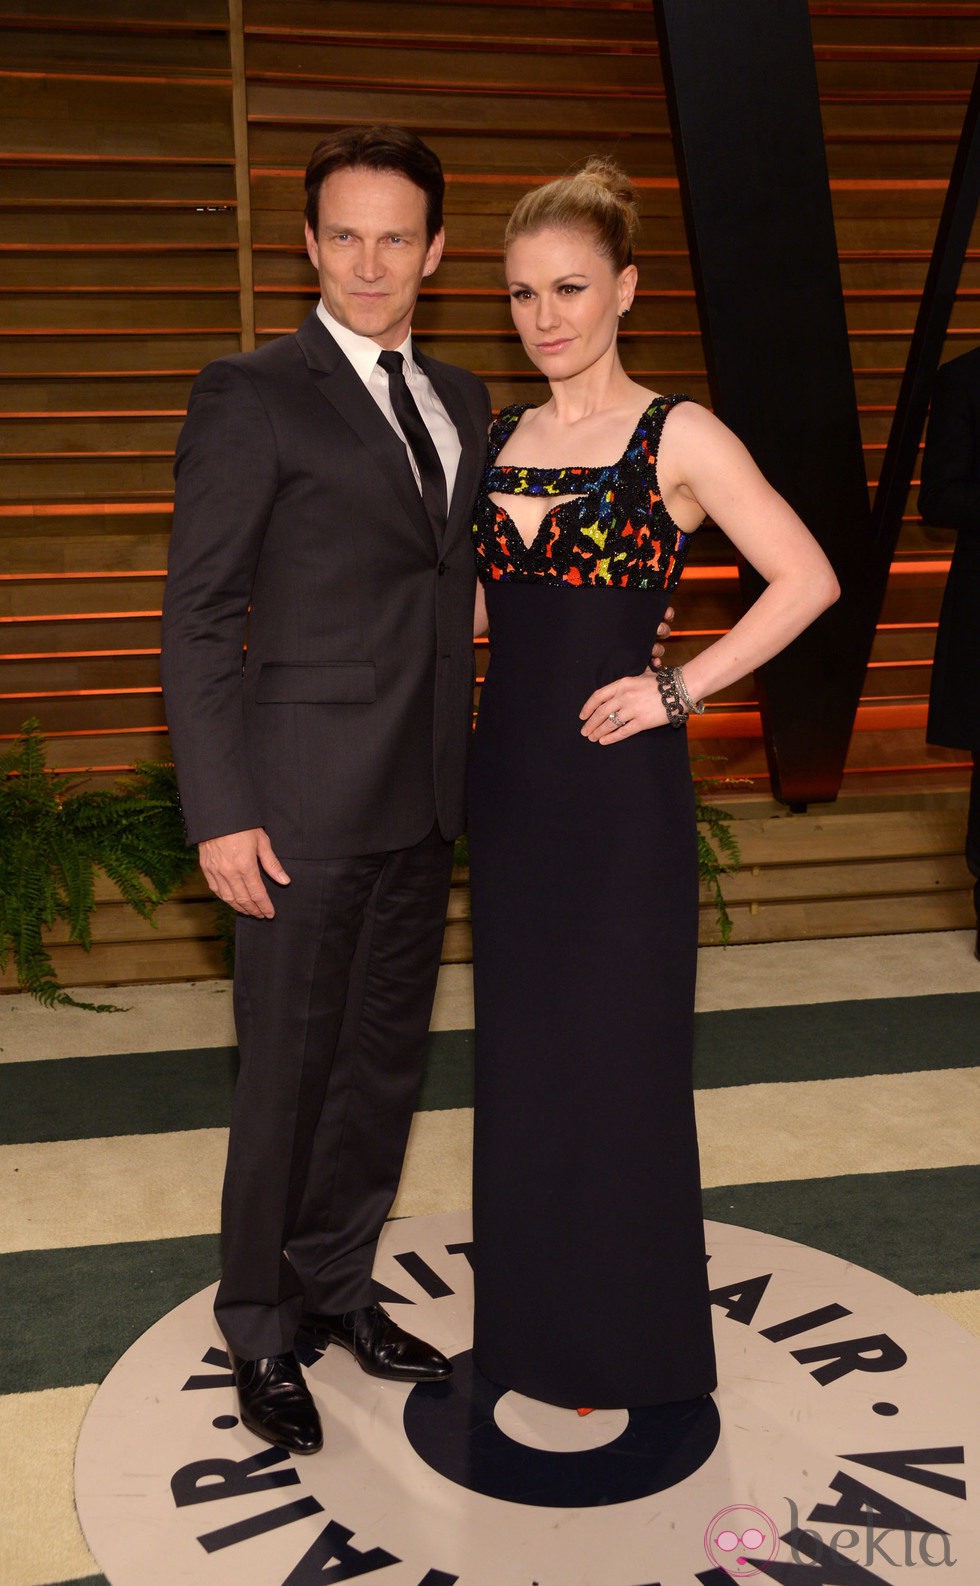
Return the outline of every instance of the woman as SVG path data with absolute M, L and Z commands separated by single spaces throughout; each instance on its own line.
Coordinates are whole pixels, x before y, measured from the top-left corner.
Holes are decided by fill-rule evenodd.
M 537 1399 L 569 1407 L 635 1407 L 699 1398 L 715 1385 L 691 1078 L 698 891 L 695 819 L 684 720 L 703 700 L 775 655 L 838 596 L 833 570 L 799 519 L 766 482 L 739 441 L 711 413 L 683 396 L 657 396 L 625 373 L 617 352 L 617 325 L 632 303 L 638 274 L 630 259 L 638 211 L 629 181 L 609 162 L 591 160 L 580 173 L 531 192 L 517 205 L 506 230 L 506 274 L 514 321 L 528 356 L 548 379 L 552 397 L 542 406 L 505 408 L 491 429 L 489 466 L 477 507 L 478 632 L 489 622 L 491 654 L 472 755 L 470 806 L 477 1055 L 475 1171 L 475 1361 L 486 1377 Z M 647 661 L 693 533 L 708 514 L 767 581 L 767 589 L 733 629 L 680 669 L 650 670 Z

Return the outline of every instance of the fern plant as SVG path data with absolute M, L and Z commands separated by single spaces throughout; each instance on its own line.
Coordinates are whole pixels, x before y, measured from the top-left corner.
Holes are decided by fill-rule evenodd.
M 44 740 L 36 718 L 25 723 L 17 743 L 0 758 L 0 970 L 12 959 L 20 987 L 48 1006 L 63 1004 L 109 1012 L 113 1005 L 79 1002 L 60 986 L 43 934 L 58 921 L 66 923 L 70 940 L 90 949 L 96 870 L 113 880 L 124 900 L 145 919 L 196 869 L 196 854 L 186 846 L 172 766 L 141 763 L 133 776 L 114 789 L 79 791 L 78 780 L 47 769 Z
M 733 926 L 721 885 L 721 877 L 738 869 L 741 862 L 739 846 L 729 823 L 732 819 L 731 813 L 705 800 L 705 794 L 714 794 L 719 787 L 735 785 L 733 779 L 695 777 L 694 785 L 697 832 L 699 878 L 711 895 L 714 902 L 722 945 L 727 945 L 731 938 Z

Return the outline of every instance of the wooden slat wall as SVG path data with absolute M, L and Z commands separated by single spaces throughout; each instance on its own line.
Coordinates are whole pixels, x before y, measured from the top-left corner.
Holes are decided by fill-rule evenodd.
M 500 282 L 499 243 L 507 210 L 530 183 L 548 179 L 594 150 L 615 153 L 637 181 L 642 199 L 641 292 L 623 337 L 626 363 L 648 385 L 708 397 L 652 16 L 648 1 L 423 0 L 243 0 L 243 74 L 237 85 L 247 116 L 249 224 L 236 207 L 232 29 L 226 0 L 157 0 L 151 14 L 135 0 L 0 0 L 0 408 L 0 742 L 36 713 L 51 741 L 51 763 L 112 776 L 138 758 L 167 755 L 157 671 L 158 624 L 171 498 L 170 456 L 193 374 L 208 360 L 246 344 L 253 315 L 258 342 L 295 327 L 316 296 L 302 241 L 302 170 L 313 142 L 328 127 L 385 118 L 413 126 L 439 150 L 449 175 L 447 258 L 419 306 L 418 330 L 436 354 L 471 366 L 488 381 L 495 405 L 544 393 L 513 332 Z M 980 42 L 980 1 L 810 0 L 868 478 L 876 478 Z M 923 744 L 929 665 L 950 540 L 918 523 L 912 491 L 844 782 L 852 794 L 963 787 L 962 755 Z M 721 535 L 705 533 L 682 588 L 677 658 L 735 620 L 739 607 L 733 560 Z M 699 727 L 699 747 L 765 791 L 765 763 L 750 681 L 716 699 Z M 945 356 L 980 340 L 980 227 L 965 266 Z M 249 253 L 255 286 L 239 273 L 239 244 Z
M 524 362 L 499 285 L 499 242 L 507 210 L 530 182 L 553 176 L 593 149 L 615 153 L 639 182 L 644 209 L 640 294 L 623 338 L 628 367 L 653 386 L 708 395 L 651 10 L 648 4 L 459 5 L 441 0 L 419 5 L 336 3 L 327 13 L 317 0 L 245 0 L 258 331 L 264 337 L 290 328 L 315 297 L 297 223 L 303 161 L 320 128 L 385 117 L 413 126 L 439 150 L 449 174 L 448 250 L 435 284 L 424 294 L 417 322 L 435 352 L 478 369 L 497 403 L 537 398 L 543 388 Z M 813 0 L 811 12 L 869 481 L 876 480 L 949 170 L 980 48 L 980 5 L 824 3 Z M 873 654 L 846 774 L 845 788 L 957 785 L 964 756 L 925 747 L 923 731 L 932 648 L 950 541 L 918 523 L 913 493 Z M 720 535 L 707 533 L 682 590 L 680 657 L 733 620 L 739 608 L 731 555 Z M 706 753 L 724 756 L 730 771 L 765 784 L 765 763 L 750 680 L 717 697 L 698 729 Z M 964 270 L 946 355 L 980 338 L 980 228 Z
M 54 765 L 115 770 L 168 752 L 158 681 L 159 617 L 172 494 L 171 456 L 192 379 L 204 362 L 240 347 L 236 210 L 227 14 L 224 0 L 158 0 L 151 9 L 135 0 L 23 0 L 0 9 L 0 409 L 0 647 L 3 651 L 0 738 L 9 738 L 32 713 L 41 719 Z
M 884 813 L 877 798 L 870 799 L 873 809 L 814 808 L 806 814 L 792 814 L 764 799 L 741 800 L 733 827 L 744 857 L 741 871 L 724 882 L 737 944 L 833 936 L 861 935 L 883 931 L 967 928 L 974 922 L 969 876 L 962 857 L 966 797 L 951 793 L 907 795 Z M 224 969 L 221 949 L 214 937 L 214 909 L 200 874 L 157 911 L 154 924 L 140 920 L 105 880 L 96 886 L 95 942 L 90 954 L 67 942 L 63 926 L 51 933 L 52 959 L 64 984 L 78 986 L 146 980 L 176 980 L 221 975 Z M 444 935 L 443 962 L 466 962 L 472 957 L 468 872 L 456 870 Z M 714 903 L 703 893 L 698 937 L 704 946 L 720 940 Z M 16 989 L 11 969 L 0 977 L 0 992 Z
M 5 124 L 0 147 L 0 402 L 4 413 L 0 499 L 1 738 L 35 711 L 51 737 L 55 764 L 114 768 L 167 751 L 156 673 L 157 622 L 170 504 L 170 455 L 194 371 L 241 341 L 229 26 L 225 0 L 162 0 L 150 21 L 135 0 L 0 0 Z M 650 385 L 707 395 L 651 9 L 646 0 L 610 5 L 571 1 L 455 4 L 455 0 L 243 0 L 255 320 L 259 341 L 295 327 L 315 295 L 301 237 L 302 171 L 311 144 L 326 127 L 386 117 L 416 127 L 441 153 L 449 175 L 448 256 L 420 306 L 417 326 L 435 351 L 479 370 L 498 404 L 542 393 L 516 341 L 500 286 L 499 241 L 508 208 L 529 183 L 558 173 L 593 149 L 615 152 L 639 182 L 644 210 L 640 296 L 623 337 L 628 366 Z M 869 478 L 875 480 L 980 40 L 980 4 L 811 2 L 812 17 Z M 930 659 L 950 541 L 918 524 L 912 495 L 846 772 L 848 787 L 955 784 L 961 754 L 925 749 L 923 731 Z M 734 618 L 739 602 L 727 545 L 707 532 L 682 592 L 679 656 Z M 715 700 L 700 729 L 706 751 L 724 755 L 732 771 L 764 784 L 764 760 L 750 682 Z M 965 268 L 946 355 L 980 337 L 980 230 Z

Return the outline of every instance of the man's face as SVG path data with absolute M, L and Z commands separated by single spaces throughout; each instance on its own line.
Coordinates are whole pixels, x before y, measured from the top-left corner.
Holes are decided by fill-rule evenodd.
M 318 273 L 323 304 L 335 319 L 353 331 L 375 340 L 384 349 L 398 348 L 407 336 L 422 279 L 434 273 L 443 252 L 444 234 L 441 230 L 429 244 L 426 239 L 426 197 L 421 189 L 399 172 L 348 167 L 332 173 L 321 183 L 317 234 L 305 225 L 307 252 Z

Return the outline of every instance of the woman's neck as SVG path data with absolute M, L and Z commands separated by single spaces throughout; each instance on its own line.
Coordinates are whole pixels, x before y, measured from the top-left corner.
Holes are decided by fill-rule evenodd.
M 549 382 L 555 417 L 562 424 L 571 427 L 599 413 L 631 404 L 640 389 L 623 368 L 617 356 L 614 363 L 606 367 L 594 367 L 566 380 Z

